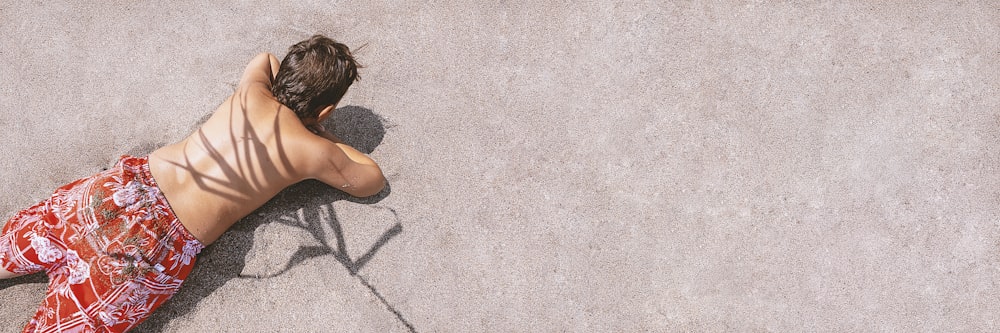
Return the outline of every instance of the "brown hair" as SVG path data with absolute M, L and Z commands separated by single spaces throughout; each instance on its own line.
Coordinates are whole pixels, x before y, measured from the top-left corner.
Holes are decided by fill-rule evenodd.
M 338 103 L 352 83 L 359 79 L 357 71 L 359 67 L 347 46 L 321 35 L 315 35 L 290 47 L 278 70 L 271 91 L 278 101 L 291 109 L 302 119 L 316 118 L 320 110 L 324 107 Z

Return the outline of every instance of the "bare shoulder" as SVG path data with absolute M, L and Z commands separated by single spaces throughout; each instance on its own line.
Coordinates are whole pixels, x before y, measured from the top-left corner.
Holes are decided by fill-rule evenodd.
M 270 91 L 269 87 L 255 82 L 251 82 L 240 85 L 232 96 L 233 102 L 238 104 L 256 113 L 264 112 L 268 113 L 277 112 L 282 108 L 288 109 L 277 101 Z
M 363 197 L 378 193 L 385 185 L 385 180 L 381 170 L 377 163 L 368 156 L 345 144 L 333 141 L 305 130 L 297 139 L 296 148 L 300 157 L 297 165 L 302 172 L 302 179 L 316 179 L 354 196 Z
M 277 142 L 287 153 L 288 161 L 303 179 L 316 178 L 317 174 L 323 172 L 327 165 L 326 158 L 335 147 L 334 143 L 312 133 L 297 118 L 289 117 L 280 117 L 276 124 L 277 134 Z
M 322 157 L 326 155 L 332 149 L 333 143 L 312 133 L 291 110 L 279 103 L 276 107 L 276 112 L 270 115 L 271 121 L 267 124 L 271 127 L 269 132 L 273 133 L 273 143 L 277 151 L 278 158 L 291 170 L 293 170 L 302 179 L 314 178 L 316 173 L 324 167 L 325 163 Z

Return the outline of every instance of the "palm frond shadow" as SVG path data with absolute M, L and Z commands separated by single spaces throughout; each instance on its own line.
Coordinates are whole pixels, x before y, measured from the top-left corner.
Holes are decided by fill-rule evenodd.
M 374 256 L 383 245 L 403 231 L 397 212 L 392 208 L 377 206 L 372 208 L 386 210 L 392 214 L 394 221 L 393 226 L 383 232 L 364 254 L 356 258 L 351 258 L 347 248 L 347 243 L 340 223 L 333 211 L 331 203 L 318 206 L 316 218 L 305 218 L 305 208 L 300 208 L 297 212 L 297 219 L 284 214 L 275 222 L 308 230 L 320 245 L 299 247 L 287 262 L 277 271 L 266 274 L 240 274 L 239 278 L 264 279 L 278 276 L 285 273 L 299 264 L 309 259 L 322 256 L 331 255 L 347 269 L 351 275 L 356 275 Z M 330 232 L 334 238 L 335 244 L 330 244 Z
M 173 319 L 182 317 L 198 306 L 199 302 L 232 279 L 266 279 L 284 274 L 310 258 L 331 255 L 376 296 L 411 332 L 415 332 L 414 327 L 358 272 L 373 258 L 380 248 L 404 230 L 396 210 L 375 205 L 391 193 L 390 183 L 378 194 L 365 198 L 356 198 L 317 181 L 307 180 L 285 189 L 266 204 L 240 221 L 198 256 L 197 263 L 179 292 L 136 329 L 137 332 L 159 332 Z M 246 258 L 254 243 L 254 231 L 266 223 L 284 223 L 292 225 L 288 217 L 304 214 L 317 214 L 317 216 L 301 217 L 293 224 L 311 233 L 320 245 L 300 247 L 282 268 L 271 274 L 250 276 L 243 274 L 246 264 Z M 333 203 L 340 200 L 369 205 L 376 209 L 389 210 L 395 220 L 392 226 L 379 237 L 364 254 L 354 259 L 348 254 L 343 231 L 333 211 Z M 338 109 L 323 125 L 336 135 L 345 143 L 364 153 L 371 153 L 381 142 L 385 134 L 383 119 L 367 108 L 355 106 L 347 106 Z M 331 232 L 336 240 L 336 244 L 326 241 Z

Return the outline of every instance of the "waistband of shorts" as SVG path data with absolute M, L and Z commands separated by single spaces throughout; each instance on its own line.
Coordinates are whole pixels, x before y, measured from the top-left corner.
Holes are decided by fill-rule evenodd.
M 199 252 L 205 245 L 192 234 L 178 219 L 172 207 L 160 188 L 150 171 L 148 156 L 138 157 L 123 154 L 118 164 L 122 167 L 130 169 L 135 172 L 135 177 L 148 186 L 154 187 L 158 190 L 156 196 L 158 201 L 163 202 L 168 209 L 170 225 L 162 239 L 170 241 L 173 248 L 180 249 L 186 246 L 190 247 L 193 246 L 197 248 Z

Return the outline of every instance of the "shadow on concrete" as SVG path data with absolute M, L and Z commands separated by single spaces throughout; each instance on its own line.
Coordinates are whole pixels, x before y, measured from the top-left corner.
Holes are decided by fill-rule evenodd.
M 23 284 L 36 283 L 48 283 L 48 279 L 47 275 L 43 272 L 37 272 L 39 273 L 34 273 L 16 277 L 7 279 L 0 279 L 0 291 L 1 291 L 11 286 Z
M 380 294 L 359 272 L 381 247 L 404 230 L 398 216 L 392 208 L 374 207 L 388 210 L 395 219 L 393 226 L 383 232 L 377 241 L 360 257 L 352 258 L 348 255 L 343 231 L 333 209 L 332 203 L 341 200 L 370 205 L 376 204 L 392 192 L 389 184 L 378 194 L 365 198 L 356 198 L 317 181 L 309 180 L 294 185 L 284 190 L 266 204 L 240 221 L 198 256 L 197 263 L 178 293 L 134 330 L 138 332 L 160 332 L 170 320 L 186 315 L 204 298 L 233 279 L 265 279 L 284 274 L 297 265 L 311 258 L 328 255 L 333 256 L 397 317 L 411 332 L 415 332 L 414 328 L 395 307 Z M 246 265 L 246 257 L 254 243 L 254 231 L 264 224 L 276 222 L 301 228 L 312 234 L 321 245 L 300 248 L 279 272 L 262 276 L 246 276 L 242 274 Z M 371 153 L 381 142 L 385 134 L 385 127 L 381 118 L 370 110 L 356 106 L 346 106 L 337 110 L 323 125 L 347 144 L 364 153 Z M 337 244 L 331 244 L 326 241 L 331 230 Z M 287 218 L 293 215 L 301 216 L 293 222 Z

